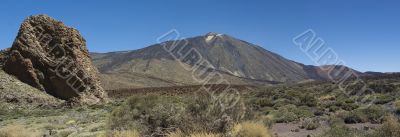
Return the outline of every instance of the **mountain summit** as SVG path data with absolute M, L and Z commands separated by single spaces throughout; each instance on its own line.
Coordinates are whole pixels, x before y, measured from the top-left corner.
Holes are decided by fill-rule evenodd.
M 201 84 L 193 79 L 192 72 L 185 70 L 183 66 L 192 64 L 185 64 L 181 65 L 180 60 L 176 60 L 169 51 L 164 48 L 163 45 L 172 46 L 182 47 L 179 52 L 184 53 L 194 49 L 201 55 L 202 59 L 210 63 L 211 68 L 223 75 L 224 79 L 233 84 L 260 84 L 283 83 L 293 83 L 308 80 L 325 79 L 327 75 L 314 66 L 307 66 L 287 59 L 275 53 L 268 51 L 261 47 L 225 34 L 210 32 L 205 35 L 190 38 L 183 40 L 186 42 L 169 41 L 162 43 L 153 45 L 142 49 L 126 52 L 96 53 L 92 54 L 94 64 L 96 65 L 103 74 L 103 82 L 106 88 L 113 88 L 113 85 L 124 85 L 128 87 L 184 85 Z M 124 83 L 118 82 L 118 79 L 130 80 L 136 81 L 132 83 Z M 160 81 L 155 84 L 154 81 Z

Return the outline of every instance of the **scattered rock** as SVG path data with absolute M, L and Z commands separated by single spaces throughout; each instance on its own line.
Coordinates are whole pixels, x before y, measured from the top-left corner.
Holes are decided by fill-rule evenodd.
M 9 48 L 7 49 L 0 50 L 0 67 L 3 67 L 4 65 L 4 63 L 6 59 L 10 49 Z
M 75 101 L 83 103 L 93 104 L 106 99 L 106 94 L 101 86 L 97 76 L 98 70 L 92 65 L 85 39 L 81 36 L 77 30 L 67 27 L 61 22 L 53 19 L 45 15 L 39 15 L 27 18 L 21 25 L 18 35 L 11 48 L 8 56 L 5 60 L 4 69 L 6 72 L 15 76 L 23 82 L 54 96 L 61 99 Z

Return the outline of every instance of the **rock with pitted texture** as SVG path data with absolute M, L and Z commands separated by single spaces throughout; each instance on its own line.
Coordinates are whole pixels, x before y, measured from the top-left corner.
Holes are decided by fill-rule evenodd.
M 36 88 L 46 92 L 60 99 L 77 101 L 81 103 L 87 103 L 91 104 L 106 100 L 106 94 L 101 86 L 97 75 L 98 71 L 92 64 L 90 56 L 86 46 L 86 41 L 77 30 L 66 26 L 61 22 L 53 19 L 45 15 L 39 15 L 27 18 L 22 24 L 18 34 L 9 52 L 3 68 L 6 72 L 15 76 L 22 81 Z

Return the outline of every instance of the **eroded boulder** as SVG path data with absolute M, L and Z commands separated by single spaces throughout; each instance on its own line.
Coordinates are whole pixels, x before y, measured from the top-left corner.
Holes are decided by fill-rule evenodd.
M 98 72 L 96 68 L 92 65 L 89 53 L 86 47 L 86 41 L 77 30 L 66 26 L 61 22 L 53 19 L 45 15 L 39 15 L 27 18 L 22 24 L 18 34 L 9 52 L 3 68 L 6 72 L 15 76 L 23 82 L 24 82 L 47 93 L 64 100 L 74 100 L 87 103 L 95 103 L 106 99 L 106 94 L 101 86 L 97 76 Z

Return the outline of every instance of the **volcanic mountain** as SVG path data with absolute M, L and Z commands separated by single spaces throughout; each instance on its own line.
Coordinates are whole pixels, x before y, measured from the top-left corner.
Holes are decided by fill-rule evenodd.
M 295 83 L 310 80 L 325 80 L 328 78 L 327 73 L 320 69 L 319 67 L 306 65 L 292 61 L 261 47 L 225 34 L 209 33 L 205 35 L 174 41 L 168 41 L 137 50 L 105 53 L 91 53 L 93 62 L 102 74 L 101 77 L 103 85 L 106 89 L 121 88 L 150 87 L 170 86 L 181 85 L 192 85 L 205 84 L 195 78 L 194 71 L 186 68 L 206 67 L 205 71 L 202 75 L 210 75 L 216 73 L 230 84 L 252 84 L 260 85 L 282 83 Z M 196 56 L 183 57 L 191 53 L 196 53 Z M 217 80 L 210 80 L 208 84 L 218 83 Z M 201 62 L 208 62 L 205 67 Z

